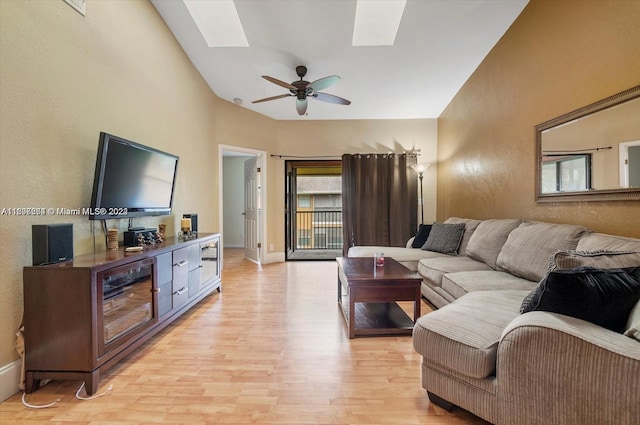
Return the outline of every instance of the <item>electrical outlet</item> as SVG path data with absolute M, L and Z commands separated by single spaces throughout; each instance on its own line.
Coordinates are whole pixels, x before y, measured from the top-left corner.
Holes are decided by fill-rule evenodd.
M 63 0 L 77 11 L 84 16 L 86 15 L 86 0 Z
M 269 246 L 269 250 L 272 251 L 274 250 L 274 244 L 270 244 Z

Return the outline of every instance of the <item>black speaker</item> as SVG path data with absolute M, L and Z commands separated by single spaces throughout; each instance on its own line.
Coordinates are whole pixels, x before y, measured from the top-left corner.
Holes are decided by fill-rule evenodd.
M 32 257 L 34 266 L 55 263 L 73 259 L 73 231 L 72 224 L 51 224 L 47 225 L 32 225 Z
M 191 220 L 191 231 L 197 233 L 198 231 L 198 225 L 197 214 L 183 214 L 183 218 L 190 218 Z

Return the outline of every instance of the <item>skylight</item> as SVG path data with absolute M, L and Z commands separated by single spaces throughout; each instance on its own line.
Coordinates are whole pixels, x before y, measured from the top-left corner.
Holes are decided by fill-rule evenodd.
M 407 0 L 358 0 L 356 4 L 356 10 L 352 43 L 353 46 L 393 46 Z
M 218 0 L 214 1 L 200 0 L 183 0 L 185 5 L 209 47 L 248 47 L 249 45 L 233 0 Z

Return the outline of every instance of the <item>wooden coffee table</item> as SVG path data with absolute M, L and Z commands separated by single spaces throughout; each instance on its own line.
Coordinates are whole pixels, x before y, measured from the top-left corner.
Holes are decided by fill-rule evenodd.
M 384 267 L 374 268 L 374 258 L 355 258 L 341 257 L 337 259 L 338 269 L 338 303 L 344 315 L 348 330 L 350 339 L 363 335 L 378 335 L 411 334 L 415 321 L 420 317 L 421 289 L 421 277 L 391 258 L 385 257 Z M 413 301 L 414 305 L 413 321 L 402 309 L 396 301 Z

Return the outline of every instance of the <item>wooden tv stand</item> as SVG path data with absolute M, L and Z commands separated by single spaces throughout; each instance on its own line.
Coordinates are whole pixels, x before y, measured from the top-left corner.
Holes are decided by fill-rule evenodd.
M 97 391 L 101 374 L 179 317 L 212 292 L 221 290 L 220 234 L 201 234 L 194 239 L 184 240 L 169 238 L 162 244 L 145 247 L 144 251 L 128 253 L 122 247 L 117 250 L 79 256 L 68 262 L 44 266 L 25 267 L 23 271 L 24 294 L 25 390 L 30 393 L 38 389 L 40 380 L 51 379 L 82 380 L 89 396 Z

